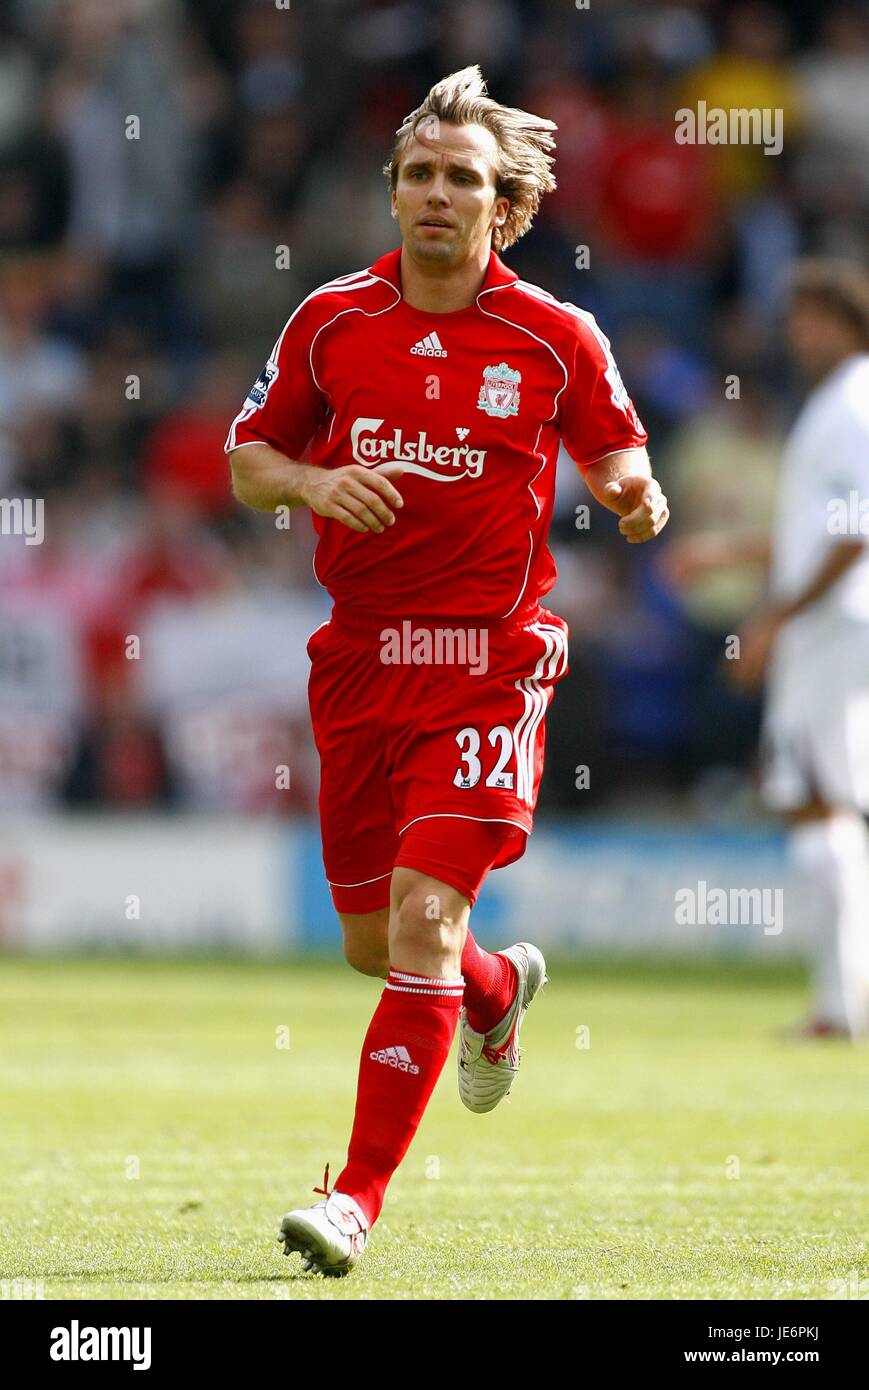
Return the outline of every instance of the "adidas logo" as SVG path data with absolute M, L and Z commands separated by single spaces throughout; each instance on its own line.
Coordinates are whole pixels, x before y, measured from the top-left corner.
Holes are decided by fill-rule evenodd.
M 402 1046 L 384 1048 L 370 1053 L 370 1059 L 398 1070 L 415 1075 L 419 1075 L 419 1067 L 413 1063 L 408 1050 Z
M 411 354 L 429 357 L 437 357 L 446 358 L 448 354 L 441 344 L 436 332 L 432 332 L 416 343 L 410 350 Z

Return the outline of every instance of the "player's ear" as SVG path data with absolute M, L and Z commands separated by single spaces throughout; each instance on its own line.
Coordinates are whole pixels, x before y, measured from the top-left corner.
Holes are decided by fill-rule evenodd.
M 390 205 L 391 215 L 395 220 L 398 217 L 396 191 L 393 187 L 390 194 Z

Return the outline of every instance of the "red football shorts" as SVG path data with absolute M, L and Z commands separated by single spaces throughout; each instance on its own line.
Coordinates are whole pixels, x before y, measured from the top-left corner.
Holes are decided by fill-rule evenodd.
M 307 648 L 311 661 L 309 697 L 314 735 L 321 762 L 320 809 L 324 864 L 336 911 L 367 913 L 389 905 L 392 868 L 400 865 L 427 873 L 461 892 L 473 905 L 489 869 L 509 864 L 523 855 L 536 803 L 544 756 L 544 718 L 556 682 L 567 672 L 567 628 L 563 619 L 536 605 L 515 618 L 479 627 L 452 625 L 445 619 L 390 621 L 342 611 L 313 633 Z

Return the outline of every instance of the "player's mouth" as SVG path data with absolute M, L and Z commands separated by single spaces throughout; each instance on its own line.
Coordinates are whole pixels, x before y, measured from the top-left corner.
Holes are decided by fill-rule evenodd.
M 417 225 L 430 227 L 445 228 L 450 229 L 454 225 L 446 219 L 435 216 L 429 216 L 419 220 Z

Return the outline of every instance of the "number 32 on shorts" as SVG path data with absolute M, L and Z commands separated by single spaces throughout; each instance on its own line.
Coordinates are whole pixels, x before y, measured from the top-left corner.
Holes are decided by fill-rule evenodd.
M 484 786 L 514 790 L 514 772 L 505 770 L 514 753 L 513 734 L 507 726 L 497 725 L 488 732 L 487 741 L 493 750 L 498 749 L 496 757 L 486 757 L 487 764 L 493 763 L 485 778 Z M 483 764 L 480 753 L 482 739 L 479 730 L 472 726 L 466 726 L 455 737 L 461 753 L 461 764 L 453 777 L 453 785 L 460 789 L 470 789 L 478 784 L 483 773 Z

